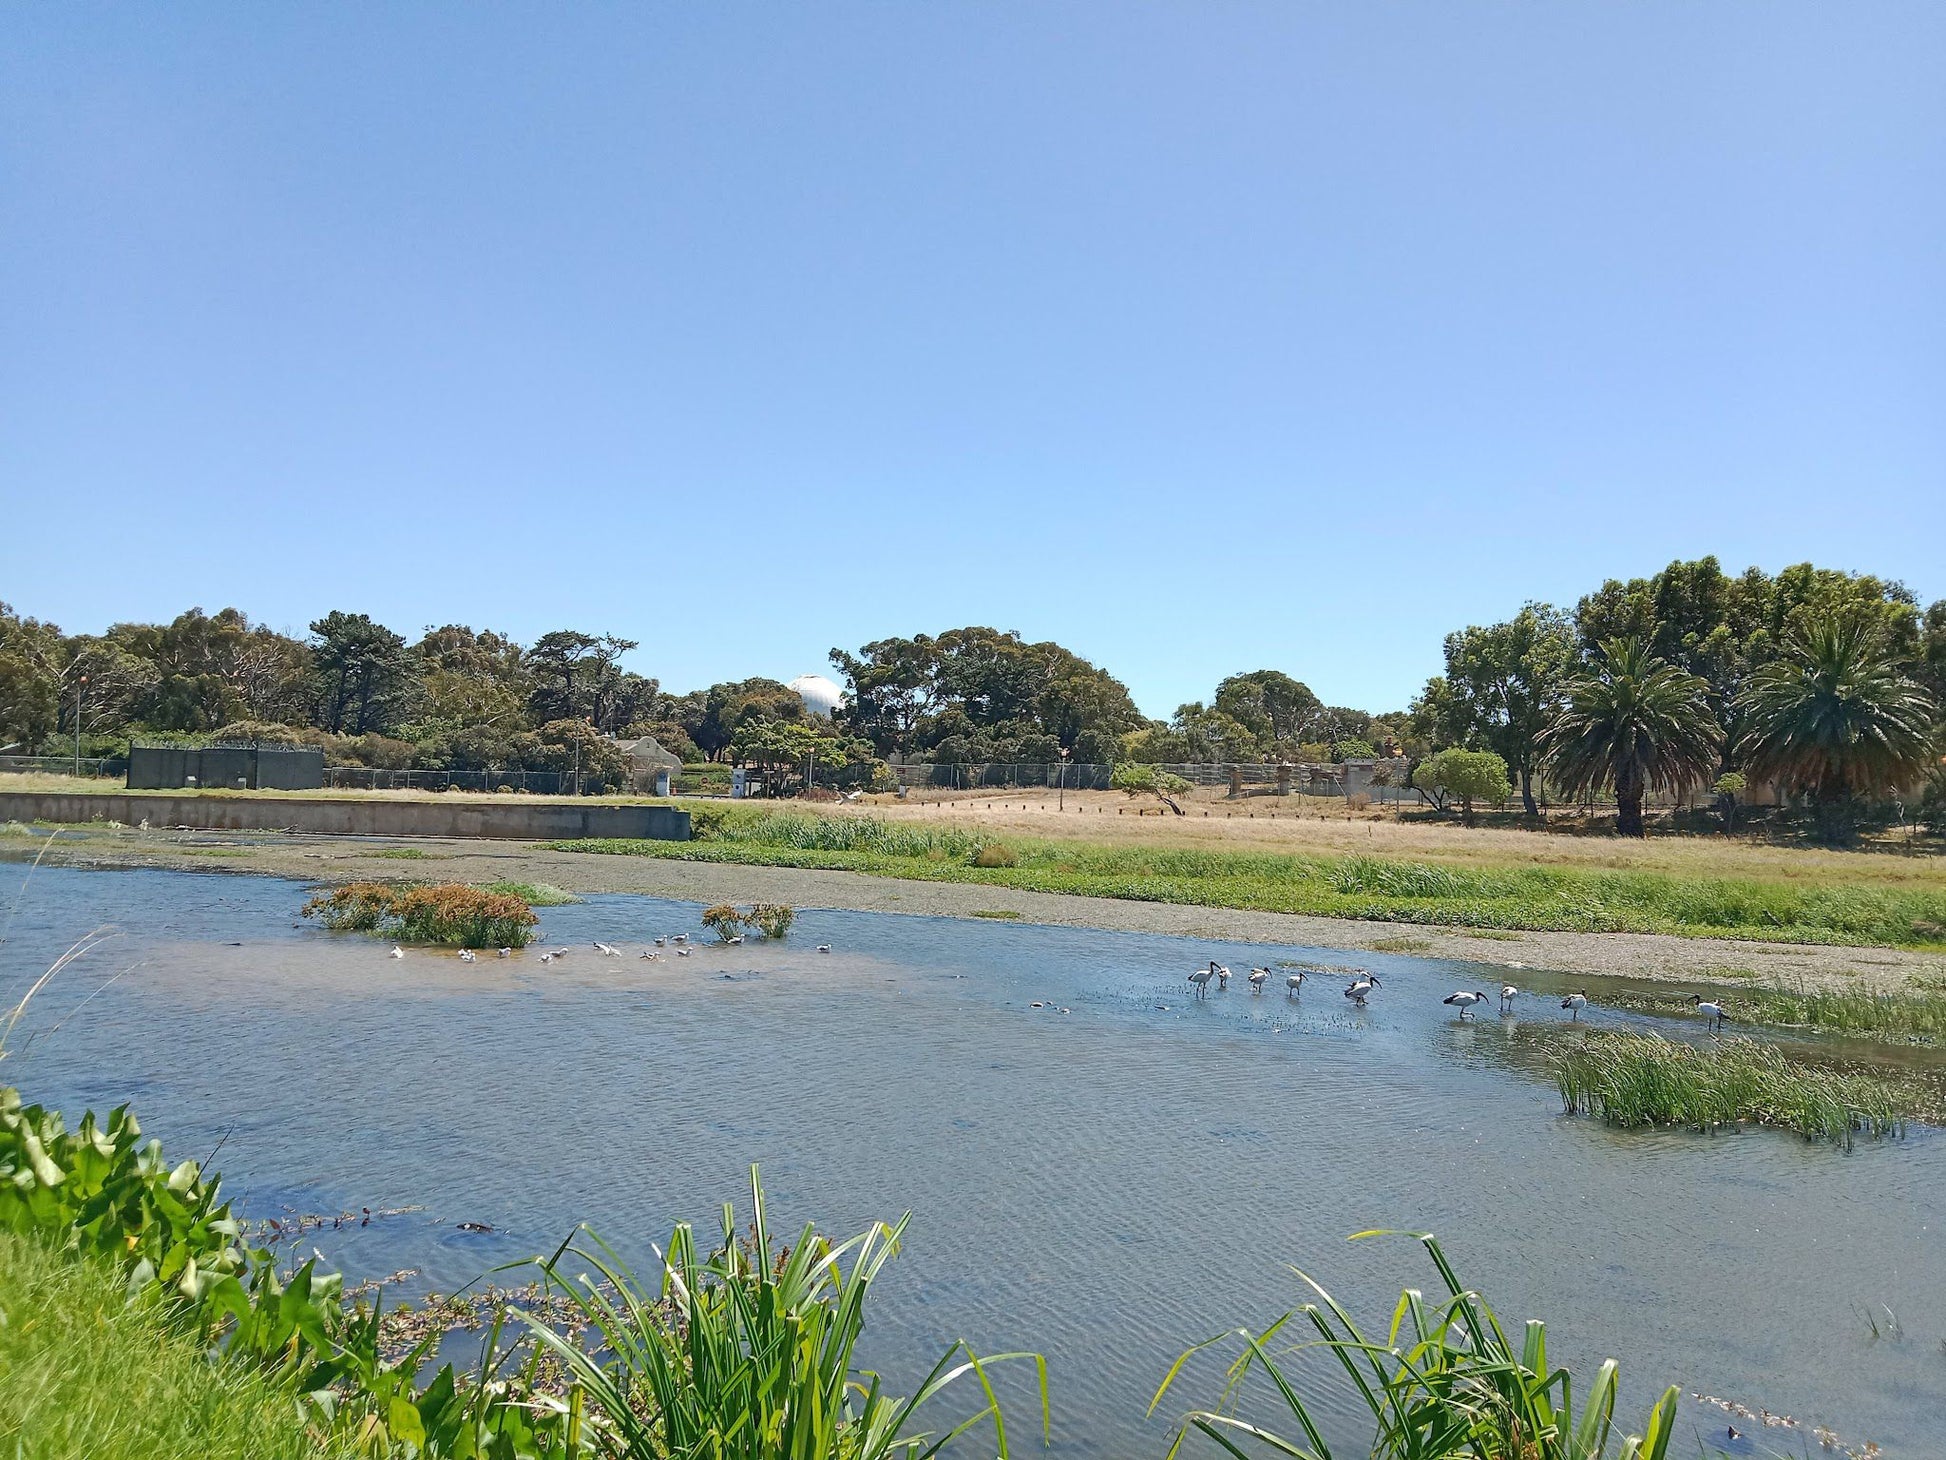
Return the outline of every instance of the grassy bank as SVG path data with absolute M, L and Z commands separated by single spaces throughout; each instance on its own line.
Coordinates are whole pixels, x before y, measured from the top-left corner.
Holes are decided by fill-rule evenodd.
M 1591 1036 L 1556 1059 L 1557 1083 L 1568 1111 L 1592 1115 L 1620 1127 L 1677 1126 L 1710 1130 L 1745 1122 L 1772 1125 L 1849 1146 L 1855 1134 L 1878 1136 L 1902 1133 L 1904 1124 L 1896 1090 L 1884 1080 L 1793 1062 L 1774 1048 L 1737 1039 L 1704 1050 L 1653 1035 L 1614 1033 Z
M 688 843 L 583 839 L 552 844 L 559 850 L 856 871 L 878 876 L 1000 885 L 1032 891 L 1456 927 L 1543 931 L 1644 932 L 1857 946 L 1946 948 L 1946 888 L 1866 886 L 1546 866 L 1473 867 L 1358 854 L 1334 856 L 1121 844 L 1073 839 L 1006 839 L 1013 866 L 975 866 L 977 855 L 996 841 L 978 830 L 872 817 L 815 815 L 741 808 L 697 818 L 698 840 Z
M 1719 998 L 1733 1023 L 1923 1046 L 1946 1044 L 1946 989 L 1925 986 L 1901 993 L 1882 993 L 1863 990 L 1765 987 L 1742 986 Z M 1663 1015 L 1689 1013 L 1684 995 L 1635 990 L 1615 992 L 1604 999 L 1607 1005 Z
M 17 1235 L 0 1232 L 0 1451 L 19 1460 L 325 1460 L 354 1453 L 308 1432 L 290 1395 L 246 1368 L 209 1364 L 191 1335 L 170 1331 L 146 1303 L 128 1301 L 125 1281 L 103 1264 L 66 1254 Z

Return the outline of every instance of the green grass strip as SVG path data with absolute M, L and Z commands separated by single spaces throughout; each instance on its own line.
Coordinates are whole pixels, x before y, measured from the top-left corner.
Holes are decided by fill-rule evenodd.
M 123 1283 L 104 1267 L 11 1233 L 0 1235 L 0 1453 L 29 1460 L 322 1460 L 351 1454 L 350 1445 L 322 1445 L 305 1430 L 294 1401 L 240 1366 L 210 1364 L 190 1334 L 170 1331 L 155 1312 L 128 1299 Z
M 958 830 L 862 818 L 739 810 L 698 817 L 696 842 L 581 840 L 553 843 L 555 849 L 707 862 L 856 871 L 884 877 L 983 884 L 1099 897 L 1480 929 L 1660 933 L 1851 946 L 1889 946 L 1946 949 L 1946 892 L 1555 867 L 1471 868 L 1362 856 L 1330 857 L 1188 849 L 1135 848 L 1069 841 L 1007 841 L 1015 866 L 977 867 L 972 862 L 986 841 Z

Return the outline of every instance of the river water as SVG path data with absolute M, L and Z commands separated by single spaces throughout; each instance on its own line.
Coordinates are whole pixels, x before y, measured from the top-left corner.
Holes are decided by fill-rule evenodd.
M 1552 998 L 1522 996 L 1518 1018 L 1458 1022 L 1439 999 L 1458 986 L 1493 993 L 1500 971 L 1423 959 L 920 917 L 805 910 L 789 938 L 650 963 L 634 956 L 656 934 L 699 931 L 695 905 L 613 896 L 543 912 L 542 942 L 507 961 L 410 950 L 300 924 L 301 884 L 258 876 L 0 868 L 0 919 L 26 881 L 0 955 L 0 995 L 9 1003 L 60 951 L 97 924 L 120 930 L 35 1004 L 0 1075 L 70 1114 L 129 1101 L 175 1158 L 219 1150 L 226 1191 L 249 1215 L 419 1208 L 315 1240 L 353 1280 L 415 1268 L 406 1290 L 452 1290 L 495 1264 L 551 1248 L 580 1220 L 638 1260 L 682 1218 L 711 1238 L 723 1200 L 744 1202 L 749 1164 L 759 1162 L 778 1231 L 812 1220 L 834 1235 L 913 1210 L 906 1249 L 878 1286 L 866 1348 L 896 1379 L 957 1337 L 984 1351 L 1031 1348 L 1049 1356 L 1058 1454 L 1161 1456 L 1178 1402 L 1143 1419 L 1156 1383 L 1182 1348 L 1240 1324 L 1262 1326 L 1304 1299 L 1296 1263 L 1381 1332 L 1402 1285 L 1438 1282 L 1409 1240 L 1345 1241 L 1367 1227 L 1429 1229 L 1507 1319 L 1546 1316 L 1556 1361 L 1623 1360 L 1623 1422 L 1634 1424 L 1665 1381 L 1885 1444 L 1892 1455 L 1941 1455 L 1946 1396 L 1946 1139 L 1930 1128 L 1844 1152 L 1781 1133 L 1621 1133 L 1565 1116 L 1528 1039 L 1565 1018 Z M 1291 959 L 1374 969 L 1383 984 L 1361 1012 L 1321 975 L 1296 999 L 1247 991 L 1245 967 Z M 1213 956 L 1239 971 L 1228 992 L 1195 999 L 1185 974 Z M 1724 1441 L 1722 1412 L 1691 1404 L 1685 1423 L 1732 1453 L 1769 1453 Z M 1182 1403 L 1217 1398 L 1220 1365 L 1191 1365 Z M 1323 1403 L 1334 1430 L 1355 1432 L 1354 1412 L 1340 1395 Z M 1657 1023 L 1593 1008 L 1595 1027 Z M 1014 1422 L 1031 1429 L 1025 1386 L 1013 1386 Z M 620 961 L 595 952 L 594 938 L 626 947 Z M 1543 995 L 1561 981 L 1524 972 Z M 575 950 L 543 967 L 540 948 Z

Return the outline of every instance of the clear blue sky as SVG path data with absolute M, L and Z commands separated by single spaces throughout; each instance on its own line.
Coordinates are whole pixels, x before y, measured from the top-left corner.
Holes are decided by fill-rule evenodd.
M 978 622 L 1057 639 L 1113 669 L 1157 715 L 1237 669 L 1283 667 L 1338 704 L 1401 707 L 1436 667 L 1445 631 L 1711 551 L 1733 568 L 1805 560 L 1899 577 L 1929 600 L 1946 588 L 1946 5 L 1919 3 L 930 3 L 916 4 L 10 6 L 0 29 L 0 598 L 75 630 L 229 604 L 294 631 L 332 607 L 366 611 L 406 633 L 451 620 L 532 636 L 564 625 L 641 639 L 633 666 L 671 686 L 823 668 L 829 646 Z

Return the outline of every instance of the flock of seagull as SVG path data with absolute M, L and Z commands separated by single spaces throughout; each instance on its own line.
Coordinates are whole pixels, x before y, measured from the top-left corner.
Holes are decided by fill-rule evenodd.
M 687 933 L 653 938 L 653 947 L 639 952 L 640 960 L 661 961 L 669 952 L 678 957 L 690 957 L 694 951 Z M 620 959 L 626 956 L 620 949 L 611 944 L 597 940 L 589 945 L 601 955 Z M 566 957 L 571 950 L 564 946 L 542 951 L 538 960 L 545 965 Z M 472 948 L 462 948 L 457 955 L 460 961 L 469 963 L 477 961 L 479 955 Z M 396 960 L 406 956 L 403 946 L 395 944 L 388 955 Z M 729 946 L 740 945 L 745 941 L 743 935 L 734 935 L 722 941 Z M 513 947 L 500 947 L 496 956 L 502 959 L 512 958 Z M 815 951 L 821 954 L 829 954 L 832 950 L 831 944 L 818 944 Z
M 1232 973 L 1229 967 L 1212 959 L 1189 973 L 1188 981 L 1195 986 L 1198 998 L 1206 997 L 1212 981 L 1220 991 L 1228 988 Z M 1351 980 L 1342 992 L 1358 1008 L 1366 1007 L 1369 995 L 1382 986 L 1377 976 L 1366 969 L 1347 970 Z M 1446 996 L 1441 1002 L 1456 1009 L 1459 1020 L 1467 1020 L 1475 1006 L 1487 1002 L 1490 996 L 1482 991 L 1460 989 Z M 1721 1005 L 1692 994 L 1687 1001 L 1706 1019 L 1706 1028 L 1717 1033 L 1730 1018 Z M 1512 983 L 1503 983 L 1499 990 L 1499 1011 L 1504 1016 L 1511 1016 L 1522 991 Z M 1578 1022 L 1580 1011 L 1591 1003 L 1586 993 L 1573 992 L 1562 998 L 1558 1006 Z M 1268 967 L 1251 967 L 1246 977 L 1253 993 L 1261 994 L 1274 975 Z M 1308 974 L 1298 968 L 1286 976 L 1287 999 L 1299 998 Z

